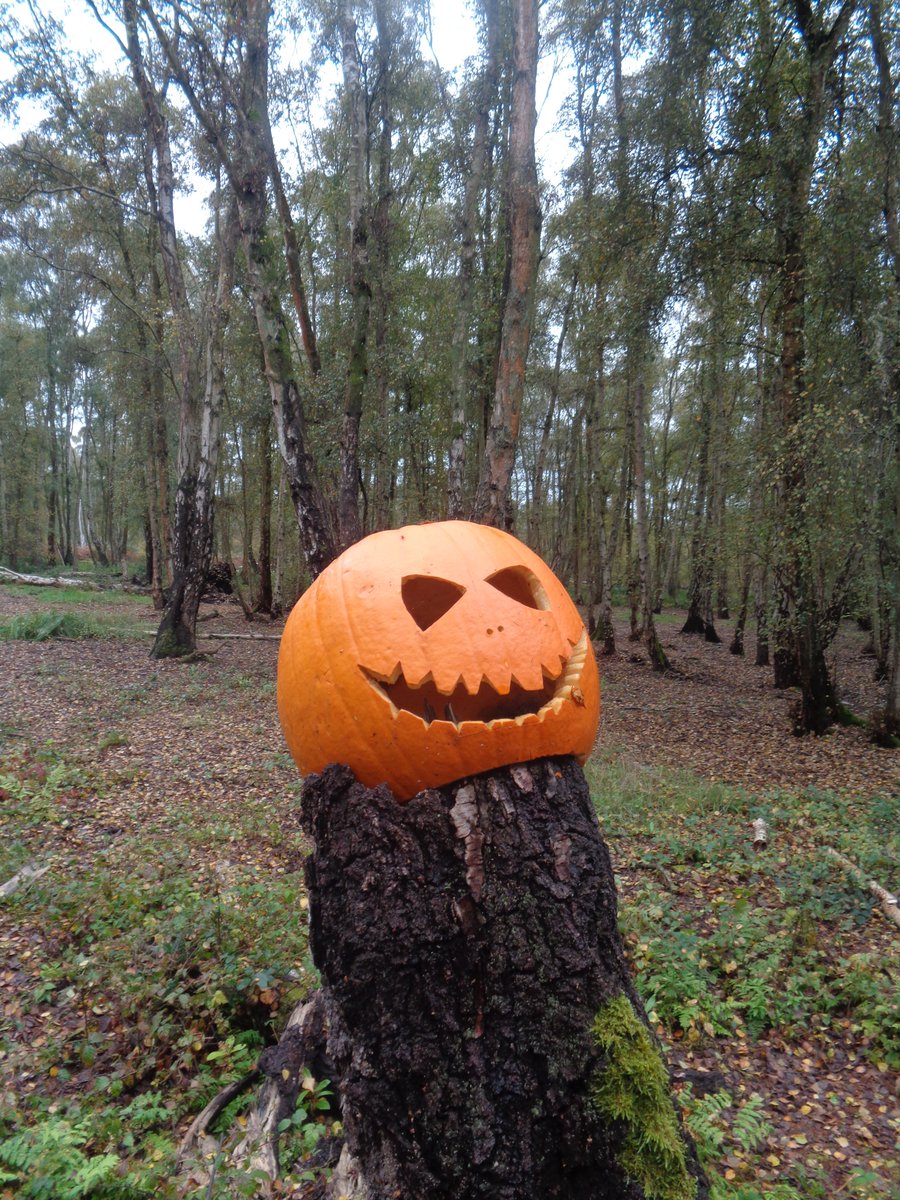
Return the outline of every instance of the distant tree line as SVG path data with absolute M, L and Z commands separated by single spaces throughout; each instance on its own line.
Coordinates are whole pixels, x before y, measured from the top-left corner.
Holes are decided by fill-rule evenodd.
M 731 617 L 730 649 L 743 654 L 746 623 L 755 622 L 756 662 L 773 666 L 775 685 L 801 688 L 800 727 L 820 733 L 842 714 L 826 651 L 845 615 L 870 627 L 875 670 L 887 682 L 882 730 L 900 734 L 900 236 L 897 212 L 898 11 L 881 0 L 678 0 L 670 4 L 601 0 L 476 0 L 479 53 L 453 76 L 436 65 L 427 0 L 233 0 L 87 0 L 86 17 L 114 52 L 115 70 L 69 50 L 66 32 L 39 4 L 3 25 L 1 48 L 13 69 L 0 94 L 6 118 L 40 105 L 41 120 L 0 152 L 0 559 L 11 565 L 89 557 L 129 572 L 140 557 L 162 616 L 154 654 L 190 653 L 202 584 L 211 556 L 239 563 L 248 607 L 276 613 L 345 546 L 376 528 L 451 515 L 510 527 L 548 559 L 588 611 L 600 648 L 613 650 L 612 601 L 630 605 L 633 634 L 657 668 L 668 666 L 653 620 L 663 604 L 687 599 L 685 631 L 715 641 Z M 538 49 L 558 55 L 570 84 L 559 127 L 575 153 L 562 178 L 541 175 L 534 148 Z M 191 170 L 209 193 L 209 221 L 201 238 L 180 230 L 178 188 Z

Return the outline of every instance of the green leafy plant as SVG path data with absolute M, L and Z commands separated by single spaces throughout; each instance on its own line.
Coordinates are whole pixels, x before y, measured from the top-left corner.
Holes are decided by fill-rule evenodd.
M 126 638 L 141 636 L 141 630 L 135 627 L 125 626 L 118 622 L 74 612 L 33 612 L 12 618 L 0 624 L 0 640 L 12 640 L 41 642 L 55 638 L 76 639 Z
M 91 1154 L 84 1149 L 91 1139 L 88 1122 L 73 1123 L 57 1116 L 47 1116 L 40 1122 L 0 1141 L 0 1162 L 8 1169 L 4 1181 L 18 1184 L 19 1196 L 45 1200 L 77 1200 L 90 1195 L 112 1180 L 120 1161 L 117 1155 L 109 1153 Z

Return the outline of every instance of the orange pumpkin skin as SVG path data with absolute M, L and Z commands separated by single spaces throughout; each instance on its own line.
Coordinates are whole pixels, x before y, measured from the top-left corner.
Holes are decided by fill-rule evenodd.
M 331 762 L 346 763 L 367 787 L 385 782 L 399 800 L 472 774 L 548 755 L 574 754 L 584 761 L 593 746 L 599 721 L 599 679 L 595 657 L 581 618 L 561 583 L 540 558 L 510 534 L 487 526 L 449 520 L 376 533 L 357 543 L 329 565 L 293 608 L 283 632 L 278 663 L 278 709 L 287 744 L 302 774 L 318 772 Z

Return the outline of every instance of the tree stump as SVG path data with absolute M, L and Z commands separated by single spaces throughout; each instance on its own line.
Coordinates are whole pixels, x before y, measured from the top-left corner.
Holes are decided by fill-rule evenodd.
M 344 767 L 333 766 L 307 780 L 302 800 L 303 825 L 315 844 L 307 865 L 313 959 L 320 971 L 329 1026 L 328 1051 L 335 1068 L 348 1149 L 359 1165 L 368 1200 L 519 1200 L 686 1199 L 707 1194 L 702 1174 L 673 1106 L 666 1069 L 629 976 L 616 923 L 616 895 L 609 855 L 599 830 L 582 771 L 573 758 L 561 758 L 507 767 L 420 794 L 401 806 L 386 787 L 367 789 Z

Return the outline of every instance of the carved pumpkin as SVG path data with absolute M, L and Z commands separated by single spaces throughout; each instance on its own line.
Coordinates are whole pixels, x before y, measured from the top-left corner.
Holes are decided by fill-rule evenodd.
M 576 754 L 583 762 L 593 746 L 599 718 L 599 678 L 595 659 L 583 622 L 561 583 L 541 559 L 511 535 L 490 527 L 462 522 L 442 522 L 376 533 L 356 544 L 328 566 L 296 604 L 284 629 L 278 664 L 278 706 L 286 741 L 302 773 L 318 772 L 331 762 L 346 763 L 367 787 L 385 782 L 401 801 L 423 789 L 508 764 L 549 755 Z

